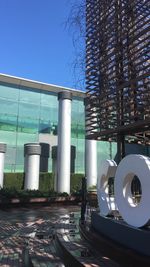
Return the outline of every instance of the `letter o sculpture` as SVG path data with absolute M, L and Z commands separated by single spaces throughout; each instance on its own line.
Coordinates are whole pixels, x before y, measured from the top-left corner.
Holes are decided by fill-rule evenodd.
M 106 160 L 102 162 L 100 166 L 101 166 L 98 174 L 97 191 L 98 202 L 100 209 L 100 214 L 104 216 L 106 216 L 112 213 L 112 211 L 117 209 L 114 199 L 114 197 L 109 197 L 108 186 L 108 179 L 115 176 L 115 174 L 117 166 L 116 162 L 113 160 Z
M 117 168 L 115 178 L 114 186 L 116 203 L 118 207 L 120 213 L 125 221 L 130 225 L 137 227 L 141 227 L 149 223 L 150 219 L 150 158 L 145 156 L 139 155 L 129 155 L 124 158 L 120 163 Z M 135 175 L 139 178 L 141 185 L 142 191 L 142 195 L 139 203 L 136 206 L 133 201 L 131 189 L 131 185 L 133 178 Z

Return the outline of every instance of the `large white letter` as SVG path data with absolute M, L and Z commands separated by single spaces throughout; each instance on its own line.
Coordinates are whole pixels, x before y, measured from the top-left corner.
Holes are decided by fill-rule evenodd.
M 104 161 L 103 161 L 100 167 L 99 174 L 98 173 L 97 189 L 98 205 L 99 203 L 100 213 L 101 215 L 105 216 L 109 215 L 112 211 L 112 210 L 116 210 L 117 208 L 114 201 L 114 197 L 110 197 L 109 195 L 108 188 L 108 179 L 115 176 L 115 174 L 117 166 L 116 162 L 113 160 L 106 160 Z
M 141 227 L 149 223 L 150 217 L 150 158 L 145 156 L 139 155 L 128 155 L 121 161 L 117 168 L 114 185 L 116 202 L 120 213 L 125 221 L 130 225 L 137 227 Z M 139 178 L 141 185 L 142 190 L 142 194 L 140 202 L 136 205 L 133 200 L 131 189 L 131 185 L 133 178 L 135 175 Z

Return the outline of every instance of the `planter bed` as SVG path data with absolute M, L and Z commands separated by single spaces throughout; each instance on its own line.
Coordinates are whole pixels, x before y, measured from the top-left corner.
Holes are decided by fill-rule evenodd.
M 55 197 L 35 197 L 17 198 L 0 198 L 0 208 L 3 207 L 3 208 L 6 207 L 30 205 L 50 205 L 55 203 L 56 204 L 77 204 L 81 202 L 81 201 L 80 197 L 72 196 L 68 196 L 66 197 L 62 196 L 59 196 Z

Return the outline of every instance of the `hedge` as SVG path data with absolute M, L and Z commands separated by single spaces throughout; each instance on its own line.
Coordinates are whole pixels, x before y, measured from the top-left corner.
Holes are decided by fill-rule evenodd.
M 5 173 L 4 176 L 4 188 L 12 189 L 13 188 L 15 190 L 22 190 L 24 186 L 24 173 Z M 54 174 L 50 173 L 40 173 L 39 184 L 39 191 L 43 192 L 54 191 Z M 71 192 L 73 192 L 80 191 L 81 187 L 82 176 L 83 177 L 85 176 L 82 174 L 71 174 Z
M 54 174 L 52 173 L 40 173 L 39 186 L 39 190 L 44 192 L 49 191 L 54 191 Z
M 24 173 L 5 173 L 4 176 L 4 188 L 13 188 L 17 190 L 19 190 L 23 189 Z
M 71 178 L 70 182 L 71 192 L 77 192 L 81 190 L 82 184 L 82 178 L 85 176 L 82 174 L 71 174 Z

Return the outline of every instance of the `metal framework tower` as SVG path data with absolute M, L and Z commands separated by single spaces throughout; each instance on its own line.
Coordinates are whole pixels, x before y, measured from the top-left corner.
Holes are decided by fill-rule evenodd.
M 96 0 L 86 0 L 86 85 L 88 105 L 87 106 L 87 120 L 88 124 L 87 131 L 87 138 L 92 139 L 117 141 L 122 154 L 124 149 L 123 145 L 125 141 L 137 143 L 150 144 L 150 1 L 148 0 Z

